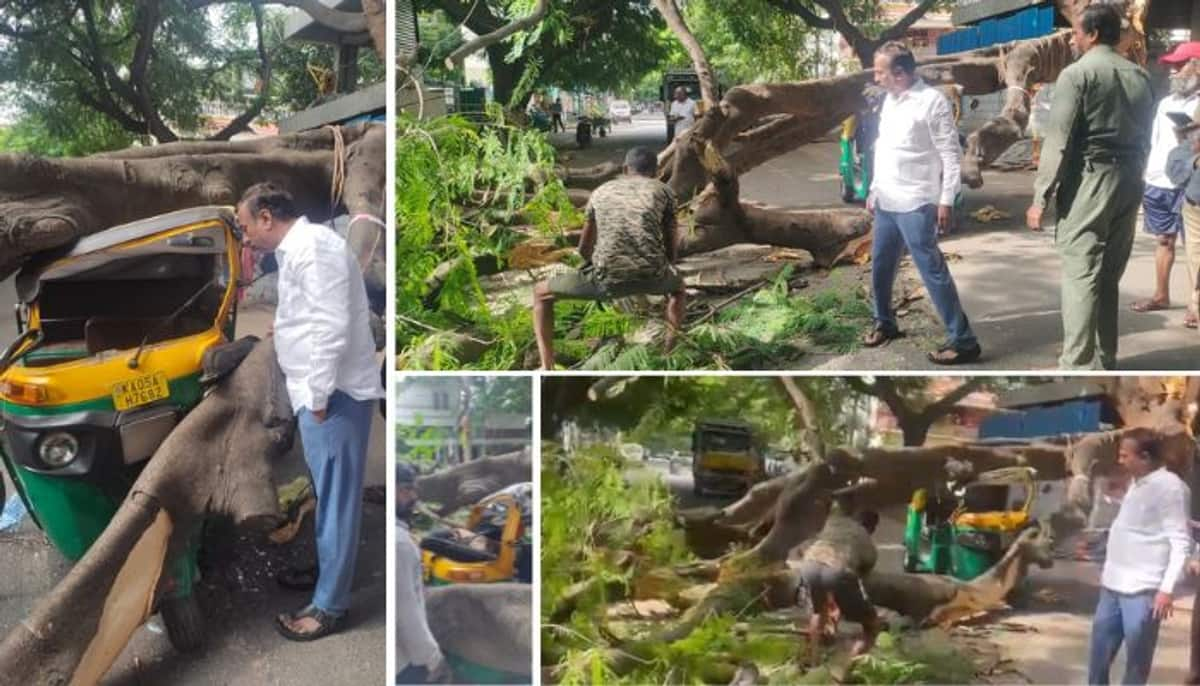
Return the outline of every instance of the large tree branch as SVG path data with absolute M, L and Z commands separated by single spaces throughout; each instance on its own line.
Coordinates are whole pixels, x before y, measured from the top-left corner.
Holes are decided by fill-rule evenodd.
M 519 32 L 536 26 L 545 16 L 549 8 L 549 0 L 538 0 L 537 4 L 530 14 L 522 18 L 517 19 L 502 27 L 465 43 L 450 54 L 445 61 L 448 68 L 455 69 L 464 58 L 491 45 L 498 43 Z
M 813 0 L 816 4 L 825 9 L 835 28 L 856 50 L 864 42 L 872 42 L 862 32 L 848 17 L 843 9 L 841 0 Z
M 825 446 L 819 434 L 818 423 L 815 407 L 811 400 L 797 384 L 794 377 L 788 376 L 780 376 L 779 380 L 796 411 L 797 424 L 804 437 L 804 441 L 816 459 L 823 459 L 825 455 Z
M 260 91 L 249 109 L 234 119 L 208 140 L 226 141 L 235 134 L 248 129 L 250 124 L 262 111 L 269 100 L 270 94 L 270 83 L 272 72 L 271 60 L 265 46 L 264 35 L 264 19 L 262 9 L 259 3 L 253 2 L 252 6 L 255 17 L 255 23 L 257 39 L 257 50 L 260 62 Z
M 769 3 L 788 13 L 792 14 L 798 17 L 811 27 L 819 29 L 830 30 L 835 30 L 834 22 L 829 17 L 822 17 L 818 15 L 798 0 L 768 0 Z
M 907 13 L 895 24 L 889 27 L 879 34 L 877 41 L 881 43 L 902 38 L 908 29 L 927 13 L 936 4 L 938 0 L 923 0 Z
M 925 407 L 919 414 L 932 420 L 937 418 L 948 412 L 960 401 L 983 385 L 986 377 L 971 377 L 941 398 Z
M 692 62 L 700 83 L 702 99 L 707 111 L 717 106 L 717 86 L 713 71 L 702 47 L 687 25 L 678 8 L 673 0 L 653 0 L 655 6 L 663 17 L 670 29 L 686 50 Z

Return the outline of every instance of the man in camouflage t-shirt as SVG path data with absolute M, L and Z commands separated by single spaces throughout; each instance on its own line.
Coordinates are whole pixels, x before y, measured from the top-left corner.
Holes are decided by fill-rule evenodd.
M 670 188 L 656 179 L 657 159 L 653 150 L 636 146 L 626 154 L 623 176 L 603 184 L 592 193 L 586 211 L 587 220 L 580 239 L 579 251 L 587 262 L 583 268 L 558 275 L 534 287 L 533 321 L 542 367 L 553 370 L 553 305 L 555 298 L 594 300 L 608 300 L 639 294 L 668 294 L 666 317 L 668 327 L 666 348 L 672 348 L 674 336 L 681 326 L 684 312 L 683 282 L 672 266 L 676 258 L 676 201 Z

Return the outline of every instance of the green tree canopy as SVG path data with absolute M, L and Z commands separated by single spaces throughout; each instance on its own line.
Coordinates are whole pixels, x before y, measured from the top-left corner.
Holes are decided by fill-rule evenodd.
M 17 124 L 0 138 L 6 149 L 49 154 L 82 154 L 125 146 L 136 140 L 167 142 L 198 134 L 204 127 L 207 112 L 215 108 L 234 115 L 230 123 L 210 138 L 223 140 L 247 128 L 252 120 L 302 108 L 318 97 L 308 66 L 332 66 L 332 48 L 284 41 L 285 10 L 265 7 L 256 2 L 236 2 L 192 9 L 179 2 L 148 0 L 86 0 L 82 2 L 35 2 L 28 0 L 0 4 L 0 106 L 18 113 Z M 383 72 L 371 51 L 362 51 L 361 80 L 382 78 Z

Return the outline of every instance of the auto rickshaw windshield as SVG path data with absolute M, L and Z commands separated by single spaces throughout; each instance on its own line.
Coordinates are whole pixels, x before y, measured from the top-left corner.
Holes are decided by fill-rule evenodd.
M 43 345 L 83 344 L 88 355 L 107 350 L 137 347 L 142 342 L 152 343 L 200 333 L 212 327 L 218 317 L 230 279 L 225 226 L 211 225 L 200 228 L 109 246 L 88 253 L 76 251 L 42 269 L 31 283 L 28 275 L 22 296 L 37 312 L 37 323 L 43 334 Z

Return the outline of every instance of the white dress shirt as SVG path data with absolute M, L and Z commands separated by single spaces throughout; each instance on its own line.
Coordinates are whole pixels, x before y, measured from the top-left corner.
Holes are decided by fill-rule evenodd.
M 1190 489 L 1179 477 L 1165 468 L 1160 468 L 1143 477 L 1132 481 L 1110 530 L 1107 545 L 1107 555 L 1100 580 L 1104 587 L 1116 592 L 1129 594 L 1155 590 L 1171 594 L 1183 569 L 1191 547 L 1188 525 Z
M 429 628 L 426 614 L 421 553 L 412 537 L 408 524 L 402 520 L 397 519 L 396 572 L 396 653 L 397 671 L 401 671 L 408 665 L 423 666 L 433 672 L 442 661 L 444 657 Z
M 958 131 L 950 104 L 943 93 L 918 78 L 910 88 L 899 95 L 887 94 L 881 109 L 871 188 L 877 208 L 890 212 L 910 212 L 928 204 L 953 206 L 961 181 L 961 150 Z
M 359 401 L 383 397 L 373 336 L 369 325 L 369 307 L 362 273 L 344 239 L 332 230 L 301 217 L 292 225 L 275 251 L 279 265 L 278 300 L 274 323 L 274 336 L 278 361 L 287 381 L 288 393 L 295 413 L 306 407 L 311 411 L 325 410 L 331 395 L 338 390 Z
M 1167 115 L 1171 113 L 1182 113 L 1192 117 L 1200 106 L 1200 94 L 1186 98 L 1173 94 L 1169 94 L 1159 102 L 1152 129 L 1151 146 L 1145 174 L 1145 183 L 1158 188 L 1172 190 L 1178 188 L 1168 177 L 1165 170 L 1168 154 L 1179 144 L 1174 132 L 1175 124 Z
M 676 100 L 672 100 L 670 108 L 670 115 L 674 117 L 682 117 L 675 124 L 675 136 L 678 137 L 695 123 L 696 105 L 695 101 L 688 97 L 683 103 Z

